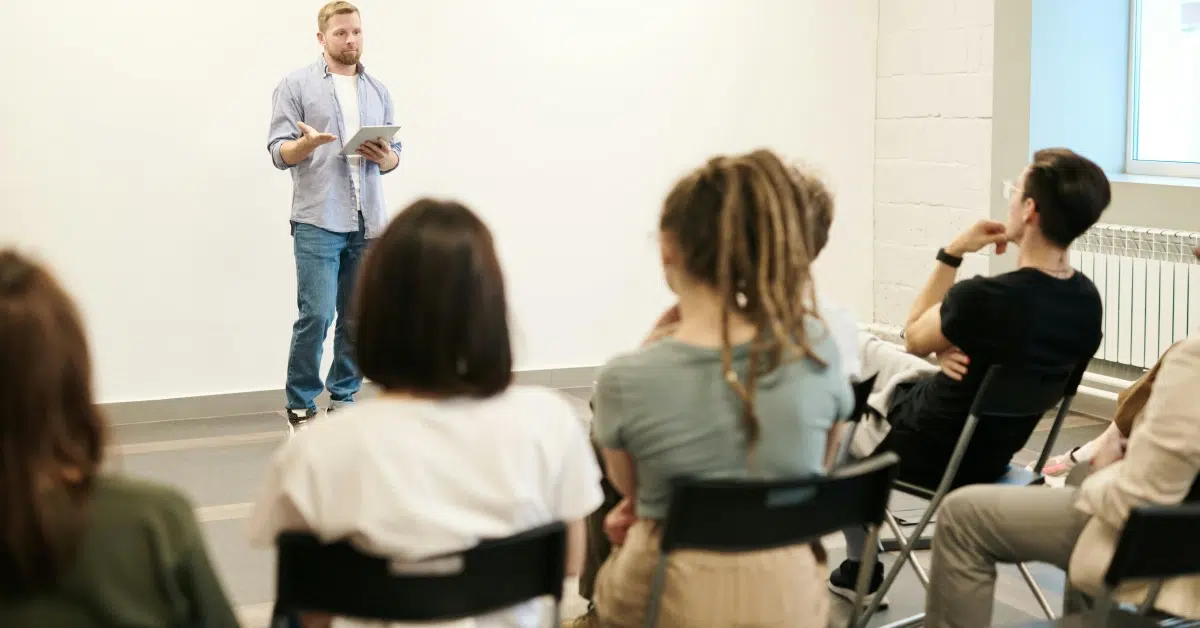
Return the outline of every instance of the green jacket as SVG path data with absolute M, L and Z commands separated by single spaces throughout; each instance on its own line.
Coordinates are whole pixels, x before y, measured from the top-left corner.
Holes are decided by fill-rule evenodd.
M 189 501 L 174 489 L 110 474 L 96 479 L 88 524 L 74 563 L 54 589 L 33 597 L 9 598 L 0 591 L 0 628 L 131 628 L 235 627 L 239 624 L 208 558 L 206 547 Z

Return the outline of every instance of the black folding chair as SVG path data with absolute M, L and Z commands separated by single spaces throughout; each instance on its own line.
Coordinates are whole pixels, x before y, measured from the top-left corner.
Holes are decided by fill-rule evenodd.
M 782 481 L 706 480 L 675 482 L 663 531 L 660 556 L 654 574 L 644 624 L 648 628 L 655 626 L 659 616 L 670 554 L 676 550 L 689 549 L 734 553 L 771 549 L 816 542 L 826 535 L 852 525 L 863 525 L 869 528 L 872 548 L 882 520 L 899 459 L 894 453 L 888 453 L 838 468 L 829 475 Z M 850 626 L 856 621 L 869 580 L 869 572 L 857 582 L 858 601 L 850 617 Z M 874 552 L 870 550 L 865 563 L 874 565 Z
M 1051 621 L 1028 624 L 1023 628 L 1047 628 L 1073 626 L 1106 627 L 1113 628 L 1127 626 L 1200 626 L 1200 621 L 1153 615 L 1155 602 L 1165 579 L 1179 576 L 1200 575 L 1200 543 L 1179 542 L 1180 539 L 1191 539 L 1200 528 L 1200 502 L 1173 506 L 1147 506 L 1133 509 L 1125 525 L 1104 579 L 1104 592 L 1094 610 Z M 1137 580 L 1152 581 L 1147 597 L 1133 613 L 1115 607 L 1113 592 L 1123 583 Z
M 970 449 L 972 438 L 980 424 L 984 422 L 984 431 L 999 422 L 1023 422 L 1025 426 L 1023 444 L 1043 416 L 1058 404 L 1059 408 L 1045 445 L 1033 470 L 1010 465 L 1007 473 L 994 483 L 1021 486 L 1043 483 L 1042 469 L 1047 461 L 1082 377 L 1083 368 L 1075 366 L 1055 368 L 999 364 L 989 368 L 977 393 L 959 438 L 938 486 L 933 489 L 897 480 L 894 485 L 897 490 L 928 500 L 928 505 L 911 533 L 906 538 L 899 522 L 890 511 L 885 512 L 885 522 L 891 530 L 899 547 L 900 555 L 887 572 L 880 588 L 858 624 L 863 627 L 879 608 L 884 596 L 906 563 L 910 564 L 924 587 L 928 587 L 929 579 L 925 569 L 911 556 L 945 495 L 954 487 L 961 462 Z M 1056 615 L 1026 566 L 1019 563 L 1018 568 L 1047 617 L 1053 619 Z M 924 619 L 923 613 L 889 624 L 885 628 L 920 625 Z
M 503 609 L 543 596 L 552 596 L 555 603 L 554 626 L 558 625 L 566 564 L 566 529 L 562 523 L 555 523 L 507 538 L 485 541 L 464 552 L 415 565 L 395 563 L 389 559 L 364 554 L 345 541 L 325 544 L 310 534 L 285 533 L 278 538 L 277 593 L 272 622 L 273 628 L 296 628 L 298 613 L 309 611 L 376 621 L 419 622 L 462 619 Z

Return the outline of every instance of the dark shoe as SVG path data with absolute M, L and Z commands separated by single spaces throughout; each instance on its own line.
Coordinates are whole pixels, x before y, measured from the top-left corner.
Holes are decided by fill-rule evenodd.
M 838 568 L 831 573 L 829 580 L 829 590 L 834 594 L 852 603 L 855 599 L 855 591 L 861 562 L 857 561 L 844 560 Z M 884 578 L 883 563 L 876 562 L 867 594 L 863 598 L 863 607 L 869 606 L 874 599 L 876 593 L 881 587 Z M 889 607 L 889 603 L 885 596 L 879 606 L 880 611 Z
M 287 409 L 286 413 L 289 424 L 289 429 L 293 432 L 304 429 L 309 421 L 315 418 L 318 411 L 314 408 L 310 408 L 305 411 L 303 416 L 297 414 L 297 412 L 291 409 Z

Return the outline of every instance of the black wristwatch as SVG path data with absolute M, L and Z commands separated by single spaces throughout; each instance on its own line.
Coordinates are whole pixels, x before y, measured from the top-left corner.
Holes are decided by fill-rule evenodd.
M 963 258 L 947 253 L 945 249 L 943 248 L 938 250 L 936 260 L 953 268 L 959 268 L 963 261 Z

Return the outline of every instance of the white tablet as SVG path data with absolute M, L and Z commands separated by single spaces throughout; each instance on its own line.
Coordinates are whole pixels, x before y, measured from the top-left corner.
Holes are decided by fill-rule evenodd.
M 348 156 L 355 155 L 362 143 L 369 141 L 378 140 L 386 144 L 390 143 L 394 136 L 401 127 L 398 125 L 384 125 L 380 126 L 367 126 L 361 127 L 355 135 L 343 144 L 343 148 L 340 152 L 341 155 Z

